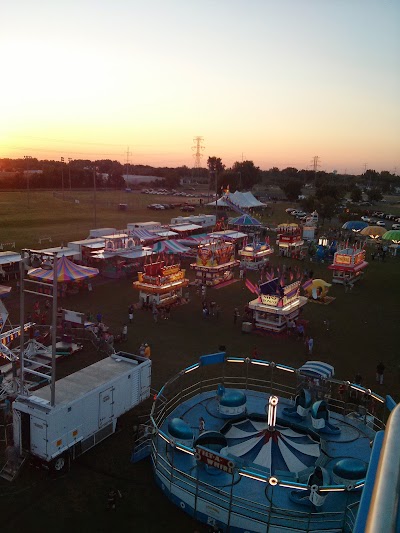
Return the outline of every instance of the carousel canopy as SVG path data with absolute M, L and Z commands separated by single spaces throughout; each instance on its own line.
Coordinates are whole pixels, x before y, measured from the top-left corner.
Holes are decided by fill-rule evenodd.
M 365 222 L 361 221 L 349 221 L 345 223 L 344 223 L 342 227 L 342 229 L 351 230 L 361 230 L 367 227 L 369 225 Z
M 153 245 L 153 252 L 159 253 L 160 252 L 172 253 L 179 254 L 184 253 L 190 250 L 190 248 L 185 246 L 174 240 L 165 240 L 157 243 Z
M 61 282 L 78 281 L 94 277 L 99 273 L 99 269 L 78 265 L 69 260 L 66 256 L 64 256 L 57 260 L 57 282 Z M 27 272 L 29 277 L 42 281 L 53 281 L 53 269 L 49 270 L 41 268 L 36 268 Z
M 276 470 L 298 472 L 314 465 L 320 454 L 320 445 L 307 434 L 287 427 L 276 426 L 273 432 L 269 430 L 267 422 L 247 419 L 231 423 L 225 435 L 227 442 L 227 446 L 223 451 L 240 458 L 248 463 L 253 463 L 268 468 L 273 474 Z
M 375 238 L 380 237 L 385 233 L 386 233 L 386 229 L 384 227 L 378 226 L 368 226 L 360 231 L 360 234 L 366 236 L 370 236 Z
M 389 230 L 382 235 L 382 239 L 387 240 L 397 241 L 400 242 L 400 230 Z
M 318 361 L 308 361 L 299 368 L 299 372 L 304 375 L 307 375 L 312 377 L 329 378 L 334 376 L 334 367 L 326 363 Z
M 230 222 L 231 225 L 244 226 L 262 226 L 261 222 L 251 216 L 247 214 L 244 214 L 234 219 Z

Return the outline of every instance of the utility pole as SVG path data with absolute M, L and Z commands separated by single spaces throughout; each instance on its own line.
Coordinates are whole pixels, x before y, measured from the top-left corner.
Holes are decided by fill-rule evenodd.
M 214 171 L 215 183 L 215 195 L 216 195 L 215 199 L 216 205 L 216 222 L 218 218 L 218 181 L 218 174 L 217 170 Z
M 96 201 L 97 203 L 96 190 L 96 167 L 93 167 L 93 182 L 94 202 L 94 227 L 96 230 L 97 226 L 97 208 Z
M 131 153 L 129 147 L 127 147 L 126 156 L 126 176 L 128 177 L 129 172 L 130 160 L 130 155 L 132 155 L 132 151 Z M 126 180 L 126 182 L 128 186 L 128 182 Z
M 27 173 L 26 171 L 27 181 L 27 193 L 28 209 L 30 209 L 30 197 L 29 170 L 29 160 L 33 159 L 32 158 L 32 156 L 24 156 L 24 160 L 26 161 Z
M 61 157 L 61 164 L 62 182 L 62 198 L 64 201 L 64 171 L 63 173 L 64 167 L 64 157 Z
M 68 166 L 69 182 L 69 187 L 70 191 L 72 190 L 71 183 L 71 164 L 72 158 L 68 157 Z

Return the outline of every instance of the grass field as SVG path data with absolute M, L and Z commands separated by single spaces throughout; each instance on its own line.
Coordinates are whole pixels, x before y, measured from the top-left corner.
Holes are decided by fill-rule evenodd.
M 60 479 L 50 480 L 44 472 L 27 468 L 13 485 L 0 480 L 0 505 L 2 531 L 71 531 L 125 531 L 190 533 L 205 530 L 167 501 L 154 485 L 149 461 L 134 465 L 130 463 L 132 412 L 123 418 L 122 430 L 77 460 L 69 474 Z M 389 393 L 399 400 L 399 376 L 398 335 L 400 290 L 399 275 L 400 258 L 389 257 L 385 262 L 370 261 L 364 278 L 347 294 L 341 286 L 333 286 L 329 294 L 336 299 L 329 305 L 307 304 L 302 315 L 309 323 L 309 332 L 314 338 L 314 358 L 333 364 L 338 378 L 352 380 L 357 371 L 363 375 L 363 386 L 370 387 L 382 395 Z M 299 367 L 308 358 L 304 344 L 294 339 L 270 335 L 242 334 L 240 325 L 233 325 L 233 307 L 242 308 L 253 296 L 240 281 L 221 289 L 209 289 L 207 297 L 217 302 L 222 310 L 220 318 L 202 319 L 200 296 L 190 287 L 191 300 L 189 304 L 173 309 L 171 319 L 154 324 L 150 312 L 137 311 L 128 333 L 128 342 L 123 346 L 124 350 L 135 352 L 143 340 L 152 345 L 153 387 L 157 390 L 176 372 L 197 360 L 200 355 L 216 351 L 220 345 L 225 345 L 230 355 L 247 357 L 256 346 L 261 358 Z M 80 204 L 68 204 L 53 198 L 51 193 L 31 193 L 29 210 L 25 193 L 5 193 L 0 196 L 1 211 L 0 242 L 16 241 L 18 248 L 23 246 L 36 247 L 38 236 L 53 236 L 53 245 L 87 236 L 89 229 L 94 227 L 89 193 L 79 193 Z M 117 333 L 127 319 L 128 306 L 139 299 L 129 280 L 99 280 L 94 280 L 94 290 L 89 296 L 73 295 L 60 302 L 65 308 L 97 314 L 101 310 L 105 322 Z M 124 227 L 127 222 L 150 220 L 168 221 L 171 217 L 180 214 L 179 210 L 162 212 L 146 210 L 146 204 L 158 201 L 157 197 L 137 194 L 97 193 L 103 204 L 97 211 L 98 226 Z M 81 353 L 59 362 L 58 375 L 65 375 L 94 360 L 98 355 Z M 117 486 L 123 494 L 116 515 L 110 516 L 106 509 L 106 495 L 111 486 Z M 326 265 L 306 262 L 296 264 L 314 271 L 314 276 L 330 281 L 331 277 Z M 278 203 L 265 221 L 272 224 L 286 221 L 285 203 Z M 7 302 L 14 323 L 18 321 L 18 299 L 14 282 L 13 294 Z M 386 366 L 384 386 L 375 384 L 375 366 L 381 359 Z M 130 204 L 128 212 L 119 212 L 116 207 L 119 201 Z M 273 255 L 270 262 L 275 265 L 282 264 L 283 260 Z M 295 261 L 284 259 L 285 264 L 295 266 Z M 257 281 L 254 273 L 249 279 Z M 189 278 L 194 274 L 188 269 Z

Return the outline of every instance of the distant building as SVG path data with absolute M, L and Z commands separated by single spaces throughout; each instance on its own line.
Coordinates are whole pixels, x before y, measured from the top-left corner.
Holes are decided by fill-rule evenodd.
M 157 180 L 162 180 L 163 178 L 155 176 L 130 175 L 125 175 L 125 174 L 122 176 L 127 184 L 131 184 L 150 183 L 154 182 Z

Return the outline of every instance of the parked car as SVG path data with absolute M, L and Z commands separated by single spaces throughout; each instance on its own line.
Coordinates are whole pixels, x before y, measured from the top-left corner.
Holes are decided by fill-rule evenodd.
M 367 216 L 362 216 L 361 219 L 363 221 L 369 223 L 371 222 L 371 218 Z
M 191 212 L 195 211 L 195 207 L 194 206 L 186 205 L 187 206 L 183 206 L 179 209 L 183 212 Z
M 400 230 L 400 223 L 396 223 L 392 225 L 391 229 L 394 230 Z
M 376 222 L 376 224 L 377 226 L 386 227 L 386 225 L 384 221 L 380 220 Z
M 290 214 L 294 211 L 296 211 L 296 209 L 294 208 L 289 208 L 285 209 L 286 213 Z

